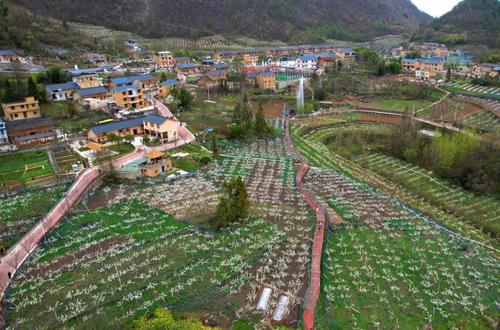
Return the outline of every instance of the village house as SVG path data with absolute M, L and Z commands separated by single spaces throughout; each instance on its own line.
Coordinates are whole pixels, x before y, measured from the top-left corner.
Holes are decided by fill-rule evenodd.
M 77 100 L 90 99 L 88 98 L 103 100 L 107 98 L 108 91 L 107 90 L 104 86 L 99 86 L 101 87 L 93 87 L 89 88 L 79 89 L 74 93 L 74 99 Z
M 199 68 L 197 64 L 193 63 L 185 63 L 181 64 L 177 64 L 175 67 L 175 71 L 179 74 L 195 74 L 199 72 Z
M 103 85 L 102 81 L 102 77 L 101 79 L 98 74 L 85 74 L 87 75 L 83 75 L 77 76 L 72 78 L 73 82 L 77 84 L 80 89 L 84 89 L 98 87 Z
M 141 165 L 140 168 L 143 175 L 147 177 L 155 177 L 161 174 L 172 170 L 173 167 L 171 159 L 164 159 L 165 153 L 158 151 L 151 151 L 146 153 L 144 157 L 148 159 L 146 163 Z
M 472 70 L 472 74 L 474 77 L 481 78 L 488 76 L 492 77 L 494 78 L 499 76 L 500 70 L 500 63 L 483 63 L 481 64 L 475 65 Z
M 57 133 L 54 128 L 54 124 L 50 118 L 33 118 L 35 119 L 20 120 L 7 123 L 8 136 L 10 141 L 20 147 L 38 145 L 54 142 L 57 140 Z
M 340 60 L 340 58 L 336 55 L 325 55 L 323 56 L 319 56 L 317 60 L 317 67 L 320 68 L 335 68 Z
M 317 67 L 317 63 L 318 57 L 321 55 L 317 54 L 307 54 L 297 58 L 295 62 L 295 68 L 299 70 L 315 70 Z
M 221 87 L 226 81 L 227 80 L 225 72 L 220 70 L 213 70 L 204 75 L 198 79 L 196 83 L 198 87 L 205 89 L 211 89 Z
M 173 57 L 173 64 L 176 65 L 184 64 L 192 62 L 190 61 L 192 60 L 188 57 Z
M 276 77 L 274 73 L 275 72 L 265 72 L 257 74 L 257 84 L 258 88 L 263 89 L 270 89 L 275 90 L 276 88 Z
M 75 92 L 79 87 L 75 82 L 71 81 L 71 82 L 49 85 L 46 86 L 46 92 L 47 90 L 49 100 L 58 101 L 73 100 L 73 96 Z
M 25 98 L 24 101 L 5 103 L 2 104 L 5 117 L 7 121 L 11 121 L 36 118 L 42 117 L 41 116 L 39 105 L 39 102 L 35 98 L 30 96 Z
M 257 73 L 255 72 L 250 72 L 245 74 L 245 81 L 248 85 L 252 86 L 252 87 L 257 85 Z
M 350 48 L 341 48 L 336 51 L 333 55 L 337 55 L 341 62 L 345 65 L 351 65 L 355 63 L 357 54 L 355 51 Z
M 169 95 L 170 95 L 172 89 L 180 88 L 181 82 L 177 80 L 167 80 L 162 82 L 161 81 L 159 88 L 159 94 L 162 96 L 166 97 Z
M 119 77 L 115 77 L 111 78 L 109 86 L 112 90 L 117 87 L 122 87 L 135 85 L 140 87 L 145 90 L 152 89 L 156 88 L 158 84 L 160 79 L 159 77 L 155 77 L 150 74 L 146 74 L 144 75 L 125 76 Z
M 171 52 L 169 51 L 161 51 L 154 54 L 154 62 L 157 68 L 165 68 L 169 67 L 173 65 L 173 58 L 174 58 Z
M 143 90 L 140 86 L 125 86 L 115 87 L 112 92 L 114 102 L 120 107 L 125 110 L 133 110 L 138 111 L 149 106 L 144 97 Z
M 19 60 L 19 56 L 15 54 L 12 50 L 0 50 L 0 62 L 4 63 L 7 62 L 12 62 L 17 61 Z
M 251 53 L 245 53 L 243 56 L 243 63 L 246 65 L 253 65 L 257 64 L 259 57 L 259 55 L 255 53 L 249 52 Z
M 103 143 L 107 141 L 110 134 L 113 134 L 122 137 L 127 135 L 140 136 L 148 136 L 161 142 L 161 143 L 174 142 L 179 138 L 178 131 L 180 124 L 178 121 L 160 116 L 152 115 L 147 115 L 147 116 L 98 125 L 90 128 L 87 133 L 87 137 L 90 142 Z
M 8 137 L 6 123 L 0 117 L 0 144 L 4 144 L 8 143 Z
M 415 72 L 417 79 L 427 80 L 436 77 L 440 73 L 444 71 L 444 63 L 443 59 L 439 58 L 419 58 L 415 59 L 404 59 L 401 61 L 403 69 L 410 72 Z

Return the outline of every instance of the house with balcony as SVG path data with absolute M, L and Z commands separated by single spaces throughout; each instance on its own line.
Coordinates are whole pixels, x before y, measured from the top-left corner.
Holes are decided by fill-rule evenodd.
M 2 105 L 6 121 L 13 121 L 27 119 L 37 118 L 41 117 L 41 111 L 40 113 L 39 102 L 35 98 L 30 96 L 25 98 L 24 101 L 15 102 L 7 103 L 3 103 Z
M 268 71 L 269 72 L 264 72 L 257 74 L 257 78 L 256 79 L 258 88 L 263 89 L 270 89 L 275 90 L 276 88 L 276 76 L 274 72 Z
M 159 51 L 161 52 L 156 52 L 154 56 L 154 62 L 157 68 L 167 68 L 172 66 L 174 57 L 170 51 Z
M 126 135 L 141 136 L 147 136 L 162 143 L 173 142 L 179 139 L 179 132 L 180 122 L 160 116 L 152 115 L 148 115 L 142 117 L 107 123 L 91 127 L 86 134 L 89 141 L 99 143 L 103 143 L 107 141 L 110 134 L 114 134 L 121 137 L 125 137 Z
M 142 174 L 147 177 L 155 177 L 163 173 L 171 171 L 173 167 L 171 159 L 164 159 L 165 153 L 158 151 L 151 151 L 147 153 L 146 152 L 145 157 L 148 160 L 143 164 L 141 164 L 140 169 Z
M 116 105 L 127 111 L 140 111 L 145 108 L 149 106 L 149 103 L 145 100 L 143 90 L 141 87 L 132 85 L 127 86 L 115 87 L 112 91 L 113 99 Z

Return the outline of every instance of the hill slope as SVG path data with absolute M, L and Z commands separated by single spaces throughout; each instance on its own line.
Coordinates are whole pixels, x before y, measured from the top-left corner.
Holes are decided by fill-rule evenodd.
M 301 42 L 316 41 L 322 38 L 361 40 L 384 34 L 412 32 L 421 24 L 429 21 L 430 17 L 417 9 L 410 0 L 229 0 L 206 1 L 196 0 L 76 0 L 10 0 L 15 3 L 22 5 L 39 14 L 69 21 L 74 21 L 106 26 L 110 28 L 138 33 L 148 37 L 161 37 L 170 36 L 194 38 L 215 34 L 221 34 L 225 36 L 245 36 L 265 40 L 280 40 L 288 42 Z
M 456 6 L 453 10 L 441 17 L 434 20 L 420 31 L 416 37 L 421 40 L 430 39 L 438 42 L 455 43 L 485 44 L 493 48 L 500 48 L 500 1 L 496 0 L 464 0 Z

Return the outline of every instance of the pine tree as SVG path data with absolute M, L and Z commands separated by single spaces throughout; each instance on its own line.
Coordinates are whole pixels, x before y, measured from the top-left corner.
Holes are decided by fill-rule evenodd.
M 265 120 L 265 117 L 264 117 L 262 104 L 260 104 L 259 107 L 259 109 L 256 115 L 255 122 L 255 131 L 261 135 L 267 134 L 269 132 L 269 128 Z
M 248 97 L 249 96 L 245 93 L 242 99 L 241 104 L 241 122 L 243 126 L 247 129 L 249 129 L 252 127 L 253 117 L 250 107 L 250 103 Z
M 446 77 L 446 81 L 449 82 L 452 80 L 452 73 L 451 68 L 448 68 Z
M 5 85 L 5 91 L 3 99 L 3 102 L 13 102 L 17 100 L 16 94 L 13 87 L 9 81 L 10 80 L 6 80 Z
M 39 91 L 37 86 L 32 77 L 29 77 L 28 82 L 28 96 L 32 96 L 36 98 L 37 99 L 39 99 Z
M 218 206 L 216 215 L 212 222 L 216 227 L 221 228 L 227 227 L 233 223 L 247 217 L 250 204 L 247 191 L 244 183 L 240 176 L 239 177 L 230 181 L 226 181 L 223 185 L 223 193 Z
M 162 82 L 167 80 L 167 76 L 166 76 L 165 72 L 162 72 L 161 74 L 160 81 Z

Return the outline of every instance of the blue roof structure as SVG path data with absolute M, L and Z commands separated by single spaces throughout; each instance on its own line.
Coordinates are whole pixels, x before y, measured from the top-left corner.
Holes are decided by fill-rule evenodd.
M 168 119 L 164 117 L 153 115 L 147 115 L 147 116 L 120 121 L 98 125 L 90 128 L 95 134 L 101 134 L 114 131 L 128 128 L 136 126 L 142 125 L 144 121 L 152 122 L 156 124 L 160 124 L 164 123 Z
M 211 70 L 213 71 L 209 71 L 208 74 L 209 75 L 223 75 L 224 73 L 223 71 L 219 70 Z
M 15 53 L 11 50 L 0 50 L 0 55 L 15 55 Z
M 65 83 L 49 85 L 46 86 L 46 90 L 49 92 L 54 92 L 62 90 L 66 90 L 77 89 L 80 87 L 74 82 L 69 82 Z
M 177 80 L 168 80 L 161 82 L 160 85 L 163 86 L 174 86 L 178 84 L 180 82 Z
M 132 86 L 122 86 L 113 88 L 113 92 L 123 92 L 131 90 L 136 90 L 141 89 L 137 86 L 136 86 L 130 85 Z
M 402 59 L 402 62 L 405 63 L 415 63 L 416 61 L 416 59 Z
M 417 59 L 421 62 L 434 64 L 438 64 L 443 63 L 443 59 L 441 58 L 419 58 L 421 59 Z
M 229 68 L 229 65 L 224 63 L 218 63 L 220 64 L 216 64 L 215 67 L 217 69 L 222 69 Z
M 90 88 L 80 89 L 75 92 L 82 96 L 87 96 L 97 94 L 107 93 L 107 91 L 105 87 L 101 86 L 100 87 L 96 87 Z
M 142 81 L 151 80 L 155 78 L 153 76 L 149 74 L 148 74 L 143 75 L 127 76 L 121 77 L 111 78 L 111 82 L 116 85 L 132 84 L 136 81 Z
M 266 71 L 268 72 L 263 72 L 258 75 L 260 75 L 266 77 L 270 77 L 275 76 L 275 73 L 270 71 Z
M 192 68 L 197 67 L 197 65 L 193 63 L 185 63 L 177 65 L 178 68 Z
M 247 78 L 256 78 L 257 74 L 258 73 L 252 72 L 248 73 L 246 75 Z
M 175 57 L 173 58 L 177 61 L 190 61 L 190 58 L 188 57 Z

